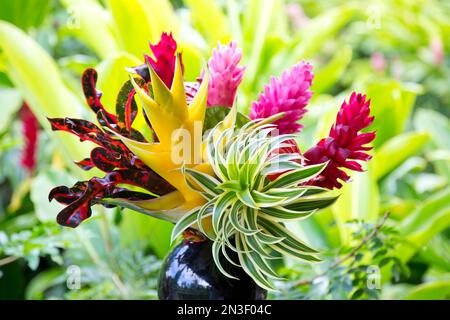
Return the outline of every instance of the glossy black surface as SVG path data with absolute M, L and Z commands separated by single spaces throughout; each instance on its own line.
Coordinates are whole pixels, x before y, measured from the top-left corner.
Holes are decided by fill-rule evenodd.
M 247 300 L 265 300 L 267 292 L 259 287 L 255 283 L 243 270 L 232 265 L 224 259 L 223 264 L 224 268 L 231 274 L 239 278 L 240 280 L 229 279 L 220 272 L 214 263 L 211 252 L 212 241 L 207 241 L 196 243 L 184 242 L 179 245 L 169 254 L 164 263 L 161 271 L 158 295 L 161 300 L 230 300 L 238 299 Z

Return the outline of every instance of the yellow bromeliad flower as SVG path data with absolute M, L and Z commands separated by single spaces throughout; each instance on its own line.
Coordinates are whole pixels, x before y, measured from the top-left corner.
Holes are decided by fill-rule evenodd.
M 131 206 L 143 209 L 152 216 L 158 216 L 175 222 L 188 211 L 203 205 L 207 202 L 198 192 L 189 187 L 182 171 L 182 166 L 212 175 L 214 174 L 212 167 L 207 161 L 205 154 L 206 146 L 202 139 L 208 94 L 208 70 L 204 75 L 203 80 L 195 96 L 190 104 L 187 103 L 180 55 L 178 53 L 176 61 L 174 76 L 171 88 L 167 87 L 151 66 L 149 66 L 152 86 L 152 97 L 132 79 L 132 82 L 144 110 L 158 139 L 158 142 L 140 142 L 120 135 L 121 140 L 133 153 L 151 169 L 177 189 L 172 192 L 155 199 L 135 201 L 128 200 Z M 236 109 L 234 107 L 222 123 L 223 130 L 233 127 L 236 119 Z M 208 219 L 205 219 L 204 228 L 209 229 Z

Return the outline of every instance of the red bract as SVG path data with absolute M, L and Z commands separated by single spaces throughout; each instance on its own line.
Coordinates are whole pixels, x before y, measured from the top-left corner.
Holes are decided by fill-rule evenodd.
M 88 181 L 77 182 L 72 188 L 62 186 L 54 188 L 49 195 L 49 201 L 54 199 L 68 206 L 58 214 L 57 222 L 65 226 L 75 227 L 91 215 L 91 206 L 104 198 L 115 198 L 120 197 L 134 200 L 152 198 L 151 194 L 130 191 L 116 186 L 124 184 L 140 187 L 156 195 L 162 195 L 175 190 L 172 186 L 149 168 L 130 151 L 120 140 L 110 133 L 112 131 L 142 142 L 146 142 L 144 136 L 139 132 L 131 127 L 138 110 L 134 98 L 135 92 L 130 81 L 126 82 L 121 89 L 117 99 L 115 115 L 107 112 L 100 100 L 101 94 L 96 88 L 97 74 L 95 70 L 89 69 L 83 74 L 82 83 L 87 103 L 96 114 L 100 127 L 88 121 L 79 119 L 63 118 L 48 119 L 54 131 L 67 131 L 79 137 L 81 141 L 91 141 L 99 146 L 91 151 L 90 157 L 76 163 L 83 169 L 89 170 L 95 167 L 107 173 L 103 178 L 94 177 Z M 146 88 L 145 82 L 136 80 L 138 84 Z
M 20 164 L 27 170 L 29 174 L 32 174 L 36 164 L 36 154 L 38 139 L 39 129 L 39 125 L 37 119 L 29 107 L 25 102 L 20 110 L 20 116 L 22 123 L 22 130 L 25 144 L 22 152 Z
M 365 146 L 374 140 L 376 132 L 362 133 L 360 131 L 368 127 L 373 121 L 374 117 L 370 115 L 370 100 L 366 100 L 366 95 L 360 94 L 352 93 L 348 103 L 344 101 L 338 113 L 335 124 L 333 125 L 327 138 L 320 140 L 318 144 L 307 151 L 304 155 L 306 159 L 306 164 L 317 164 L 329 161 L 328 165 L 319 177 L 311 182 L 311 184 L 331 189 L 342 187 L 342 184 L 337 180 L 348 181 L 350 177 L 340 168 L 345 168 L 356 171 L 364 171 L 357 160 L 367 161 L 372 157 L 365 152 L 373 148 Z
M 150 44 L 150 48 L 153 54 L 154 58 L 148 55 L 144 55 L 146 64 L 141 65 L 130 69 L 132 71 L 142 77 L 146 82 L 150 82 L 150 72 L 148 66 L 149 63 L 168 88 L 170 88 L 172 83 L 174 74 L 177 48 L 177 44 L 172 35 L 173 34 L 162 33 L 160 41 L 155 45 Z

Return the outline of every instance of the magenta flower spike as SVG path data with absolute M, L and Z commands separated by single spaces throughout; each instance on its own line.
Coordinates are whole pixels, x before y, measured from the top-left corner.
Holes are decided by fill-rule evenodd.
M 361 164 L 354 160 L 367 161 L 372 157 L 364 152 L 373 149 L 365 145 L 373 141 L 375 137 L 375 132 L 361 133 L 360 131 L 369 126 L 373 121 L 374 117 L 370 115 L 370 100 L 366 100 L 366 96 L 362 94 L 353 92 L 348 103 L 344 101 L 338 113 L 335 124 L 332 127 L 328 137 L 321 140 L 304 154 L 307 164 L 316 164 L 330 161 L 322 173 L 312 184 L 330 189 L 343 187 L 338 180 L 347 181 L 351 178 L 340 168 L 345 168 L 356 171 L 363 171 Z
M 297 123 L 303 116 L 307 112 L 306 107 L 312 96 L 310 89 L 313 78 L 312 66 L 308 63 L 303 61 L 293 66 L 290 71 L 285 71 L 280 78 L 272 77 L 269 84 L 265 85 L 264 92 L 259 95 L 259 100 L 252 103 L 250 111 L 250 120 L 266 118 L 281 112 L 287 113 L 284 117 L 274 122 L 278 127 L 280 134 L 299 132 L 304 126 Z
M 150 44 L 150 48 L 154 56 L 154 58 L 148 55 L 144 55 L 146 63 L 147 63 L 151 66 L 166 85 L 166 86 L 170 88 L 172 84 L 174 73 L 177 48 L 177 43 L 173 38 L 172 34 L 162 33 L 160 40 L 156 45 Z M 135 72 L 141 75 L 146 81 L 150 81 L 150 77 L 147 65 L 143 65 L 135 68 Z
M 207 106 L 221 106 L 232 107 L 238 87 L 243 79 L 245 68 L 239 64 L 242 57 L 242 50 L 236 46 L 236 42 L 232 41 L 227 45 L 223 45 L 219 43 L 217 48 L 213 49 L 212 57 L 209 61 L 208 65 L 210 73 L 210 77 L 208 91 L 208 95 Z

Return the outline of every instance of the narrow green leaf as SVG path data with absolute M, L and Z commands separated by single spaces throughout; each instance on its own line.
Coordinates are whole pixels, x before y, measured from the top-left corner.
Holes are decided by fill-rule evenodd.
M 278 196 L 260 192 L 254 189 L 251 193 L 252 197 L 255 202 L 256 206 L 260 208 L 266 207 L 270 207 L 279 205 L 285 202 L 289 199 L 286 197 Z
M 241 222 L 241 215 L 244 213 L 241 211 L 242 205 L 243 207 L 242 203 L 236 201 L 232 206 L 230 212 L 230 216 L 229 214 L 230 221 L 234 227 L 235 228 L 240 232 L 246 235 L 250 235 L 254 234 L 258 232 L 258 229 L 247 229 Z
M 223 267 L 221 263 L 220 258 L 221 248 L 223 244 L 218 242 L 219 241 L 215 241 L 212 245 L 212 249 L 213 259 L 220 272 L 227 277 L 233 279 L 239 280 L 238 278 L 228 273 Z
M 260 272 L 249 258 L 247 254 L 240 252 L 238 254 L 241 265 L 245 271 L 261 288 L 272 291 L 274 290 L 273 286 Z M 236 238 L 236 243 L 238 250 L 245 251 L 242 241 L 238 235 Z
M 314 211 L 295 211 L 286 209 L 280 206 L 276 207 L 260 208 L 261 212 L 267 215 L 267 219 L 271 220 L 280 221 L 291 221 L 300 220 L 308 217 L 314 213 Z
M 325 208 L 331 205 L 336 201 L 338 197 L 336 196 L 337 197 L 332 197 L 312 198 L 308 198 L 304 197 L 296 200 L 296 201 L 285 206 L 284 207 L 289 210 L 297 211 L 301 211 L 301 212 L 314 210 L 321 209 Z
M 188 228 L 194 224 L 197 220 L 197 216 L 199 211 L 199 208 L 195 208 L 189 212 L 184 215 L 175 225 L 172 231 L 171 239 L 171 243 L 172 242 Z
M 294 250 L 298 250 L 303 252 L 318 253 L 317 251 L 311 248 L 300 240 L 292 233 L 280 224 L 279 223 L 275 223 L 260 216 L 258 218 L 258 224 L 263 228 L 270 234 L 274 236 L 285 238 L 280 242 L 290 247 Z
M 237 193 L 236 194 L 240 201 L 241 201 L 247 206 L 251 208 L 257 208 L 257 206 L 249 190 L 247 189 Z
M 191 178 L 200 186 L 201 186 L 204 191 L 213 196 L 219 195 L 221 193 L 217 190 L 217 186 L 221 183 L 213 177 L 199 171 L 187 168 L 186 167 L 185 171 L 189 176 Z
M 320 174 L 325 167 L 326 167 L 327 163 L 320 164 L 304 167 L 300 169 L 288 172 L 280 176 L 275 180 L 268 184 L 264 189 L 266 191 L 272 188 L 286 188 L 295 185 L 300 185 L 301 183 L 311 179 Z
M 223 219 L 224 212 L 227 208 L 231 206 L 235 200 L 235 194 L 232 192 L 226 192 L 219 196 L 215 204 L 214 205 L 212 215 L 212 220 L 213 228 L 216 233 L 219 233 L 220 227 L 220 221 L 222 217 Z

